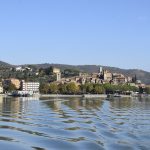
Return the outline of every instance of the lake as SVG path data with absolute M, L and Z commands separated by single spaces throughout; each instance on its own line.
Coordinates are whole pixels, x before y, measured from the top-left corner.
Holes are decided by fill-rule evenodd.
M 50 98 L 45 99 L 43 98 L 16 98 L 0 97 L 0 149 L 5 150 L 150 150 L 150 98 L 117 98 L 109 100 L 99 99 L 70 98 L 54 98 L 56 99 Z

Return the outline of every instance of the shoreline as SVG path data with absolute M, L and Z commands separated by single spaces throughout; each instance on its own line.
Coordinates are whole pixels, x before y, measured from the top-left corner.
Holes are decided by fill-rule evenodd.
M 57 94 L 38 94 L 36 95 L 36 94 L 29 97 L 43 97 L 47 98 L 45 97 L 50 98 L 58 98 L 56 97 L 61 98 L 69 98 L 73 97 L 78 98 L 107 98 L 107 95 L 105 94 L 85 94 L 75 95 L 71 95 Z M 0 96 L 8 97 L 12 97 L 14 96 L 10 96 L 7 94 L 0 94 Z
M 55 97 L 53 98 L 57 97 L 61 97 L 59 98 L 64 97 L 79 97 L 80 98 L 84 96 L 80 95 L 70 95 L 56 94 L 39 94 L 39 97 L 53 97 L 51 98 Z
M 82 98 L 105 98 L 108 96 L 105 94 L 88 94 L 74 95 L 69 95 L 55 94 L 40 94 L 40 97 L 55 97 L 53 98 L 58 97 L 62 98 L 60 97 L 66 98 L 64 97 L 69 98 L 73 97 Z
M 75 95 L 71 95 L 57 94 L 36 94 L 29 97 L 36 97 L 51 98 L 107 98 L 107 94 L 85 94 Z M 129 98 L 134 97 L 136 96 L 128 95 L 120 95 L 121 98 Z M 10 96 L 7 94 L 0 94 L 0 96 L 5 97 L 12 97 L 14 96 Z M 149 99 L 150 95 L 150 94 L 146 95 L 143 97 L 148 97 Z
M 88 94 L 74 95 L 69 95 L 55 94 L 41 94 L 38 96 L 43 97 L 57 98 L 55 97 L 62 98 L 66 98 L 64 97 L 69 98 L 73 97 L 82 98 L 107 98 L 107 94 Z M 134 96 L 128 95 L 121 95 L 120 94 L 121 98 L 129 98 Z

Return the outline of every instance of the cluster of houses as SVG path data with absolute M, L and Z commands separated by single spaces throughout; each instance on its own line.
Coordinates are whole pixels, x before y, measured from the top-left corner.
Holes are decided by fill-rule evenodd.
M 118 73 L 111 73 L 110 71 L 106 70 L 105 70 L 101 67 L 100 67 L 98 72 L 89 74 L 87 73 L 79 73 L 79 75 L 77 76 L 65 78 L 61 78 L 61 72 L 59 68 L 55 68 L 54 66 L 53 70 L 53 74 L 57 75 L 56 76 L 56 81 L 54 81 L 54 83 L 59 84 L 64 84 L 73 82 L 78 85 L 84 84 L 86 83 L 103 84 L 108 83 L 116 85 L 119 84 L 125 84 L 127 83 L 132 86 L 141 87 L 145 88 L 145 84 L 142 84 L 141 81 L 137 80 L 132 77 L 126 76 L 122 74 Z M 0 93 L 4 93 L 3 87 L 8 87 L 12 84 L 14 85 L 17 90 L 17 92 L 20 92 L 20 94 L 26 94 L 30 92 L 30 94 L 37 93 L 39 93 L 40 82 L 25 82 L 24 80 L 20 80 L 12 78 L 10 79 L 3 79 L 1 83 L 0 84 Z M 24 68 L 20 67 L 18 67 L 17 66 L 16 71 L 24 71 L 24 69 L 26 69 L 30 71 L 32 71 L 32 69 L 28 67 Z
M 105 70 L 101 67 L 100 67 L 98 72 L 96 73 L 90 73 L 92 74 L 84 73 L 79 73 L 79 76 L 76 76 L 68 78 L 61 78 L 61 73 L 59 68 L 56 73 L 60 75 L 58 76 L 57 74 L 57 78 L 58 79 L 54 82 L 58 84 L 63 84 L 73 82 L 77 84 L 78 85 L 84 84 L 86 83 L 103 84 L 108 83 L 116 85 L 120 84 L 124 84 L 128 83 L 129 85 L 138 87 L 140 86 L 144 88 L 145 86 L 145 84 L 141 84 L 143 83 L 139 80 L 134 79 L 137 77 L 132 77 L 126 76 L 122 74 L 118 73 L 111 73 L 110 71 L 106 70 Z
M 28 67 L 23 67 L 19 66 L 15 68 L 15 71 L 19 71 L 22 72 L 26 70 L 28 71 L 32 71 L 32 68 Z M 12 69 L 12 68 L 11 67 L 11 69 Z

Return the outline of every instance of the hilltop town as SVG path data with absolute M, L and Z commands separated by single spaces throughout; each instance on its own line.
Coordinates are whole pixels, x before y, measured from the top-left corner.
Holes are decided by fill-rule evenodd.
M 27 95 L 27 94 L 31 95 L 40 93 L 45 94 L 108 94 L 116 92 L 123 94 L 131 94 L 132 92 L 143 93 L 149 93 L 149 87 L 141 82 L 141 81 L 137 79 L 136 75 L 132 76 L 134 77 L 123 75 L 125 74 L 117 73 L 113 73 L 108 70 L 102 68 L 104 67 L 99 67 L 99 71 L 91 73 L 81 72 L 79 70 L 69 69 L 60 70 L 60 68 L 52 67 L 53 66 L 46 68 L 41 68 L 37 69 L 32 66 L 16 66 L 18 67 L 13 67 L 9 69 L 9 74 L 7 73 L 8 69 L 4 73 L 6 74 L 5 78 L 1 78 L 0 89 L 0 93 L 12 93 L 18 95 Z

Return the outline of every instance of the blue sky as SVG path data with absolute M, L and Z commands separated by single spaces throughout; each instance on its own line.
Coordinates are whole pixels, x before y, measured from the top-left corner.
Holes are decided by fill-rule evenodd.
M 0 2 L 0 60 L 8 62 L 13 64 L 46 63 L 80 64 L 89 64 L 106 65 L 124 68 L 138 68 L 150 71 L 150 63 L 149 59 L 150 55 L 150 0 L 2 0 Z

